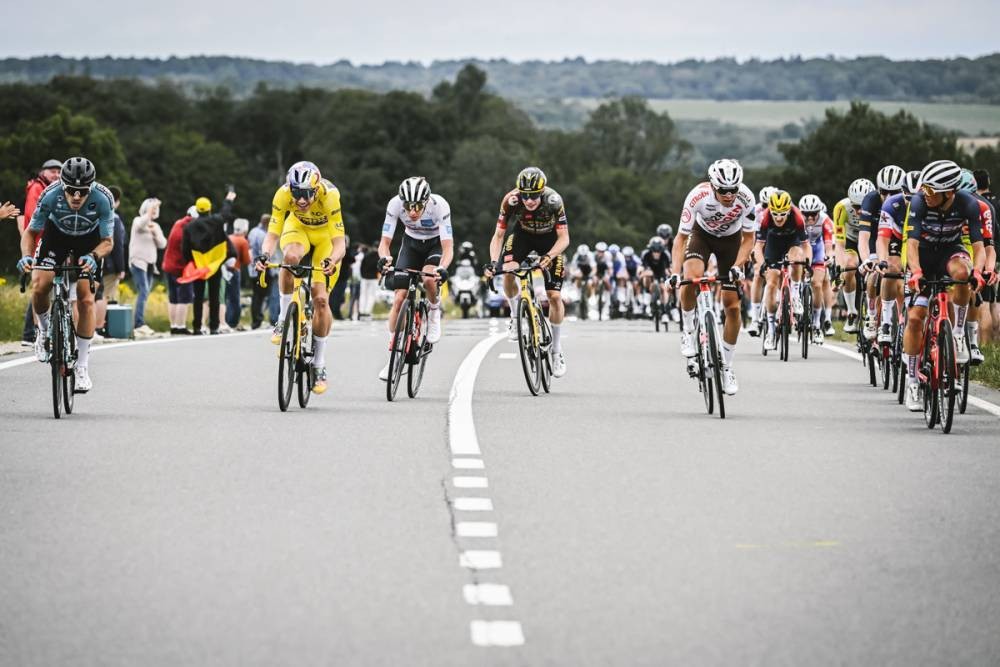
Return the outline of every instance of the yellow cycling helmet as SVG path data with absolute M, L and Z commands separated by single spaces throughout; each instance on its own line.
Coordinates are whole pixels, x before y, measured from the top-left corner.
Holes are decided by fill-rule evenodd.
M 779 191 L 772 193 L 768 201 L 768 208 L 771 214 L 784 214 L 790 211 L 792 204 L 792 200 L 790 194 L 780 189 Z
M 200 197 L 196 199 L 195 206 L 196 210 L 200 213 L 209 213 L 212 209 L 212 205 L 210 200 L 206 197 Z

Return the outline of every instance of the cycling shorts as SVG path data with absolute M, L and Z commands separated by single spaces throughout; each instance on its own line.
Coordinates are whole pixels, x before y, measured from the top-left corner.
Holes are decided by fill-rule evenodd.
M 98 229 L 82 236 L 71 236 L 60 231 L 50 224 L 46 224 L 39 243 L 36 247 L 35 256 L 35 264 L 51 267 L 63 264 L 70 255 L 76 259 L 93 252 L 101 240 Z M 103 261 L 97 261 L 97 271 L 94 277 L 96 281 L 101 282 L 102 276 Z M 71 274 L 74 278 L 76 274 Z
M 409 275 L 407 270 L 421 270 L 426 266 L 438 267 L 443 253 L 440 236 L 427 239 L 416 239 L 404 234 L 392 281 L 392 289 L 407 289 L 409 285 Z
M 314 266 L 318 266 L 321 262 L 332 254 L 333 248 L 333 241 L 330 235 L 330 229 L 326 224 L 319 227 L 304 225 L 293 215 L 289 215 L 284 221 L 278 246 L 283 250 L 291 244 L 300 244 L 304 247 L 303 264 L 306 255 L 311 252 Z M 327 280 L 327 276 L 320 270 L 316 268 L 313 272 L 312 278 L 313 284 L 321 284 Z M 340 267 L 339 261 L 335 272 L 329 278 L 329 285 L 336 284 Z
M 518 226 L 514 226 L 508 232 L 504 242 L 502 257 L 504 263 L 515 262 L 519 264 L 525 260 L 533 250 L 540 257 L 549 252 L 555 243 L 557 234 L 554 230 L 548 233 L 540 234 L 533 234 L 525 232 Z M 563 255 L 557 255 L 552 261 L 549 269 L 545 274 L 545 290 L 560 292 L 565 276 L 565 259 Z
M 716 271 L 717 275 L 728 277 L 729 271 L 736 261 L 742 241 L 742 234 L 733 234 L 723 237 L 718 237 L 705 232 L 700 225 L 695 225 L 685 247 L 684 260 L 697 259 L 702 261 L 707 271 L 710 256 L 714 254 L 717 266 Z M 722 286 L 732 289 L 736 286 L 727 279 Z

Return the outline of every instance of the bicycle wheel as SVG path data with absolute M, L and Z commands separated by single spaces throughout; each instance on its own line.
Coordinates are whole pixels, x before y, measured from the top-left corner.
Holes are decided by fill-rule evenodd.
M 599 284 L 597 291 L 597 300 L 598 320 L 601 321 L 603 320 L 603 313 L 605 298 L 605 288 L 602 280 Z
M 702 393 L 706 408 L 707 413 L 710 415 L 714 413 L 714 402 L 715 394 L 713 384 L 713 377 L 710 366 L 709 359 L 709 351 L 705 339 L 702 335 L 701 323 L 699 318 L 699 322 L 694 334 L 697 345 L 697 356 L 699 389 Z
M 789 358 L 789 341 L 791 324 L 790 301 L 790 297 L 788 288 L 783 288 L 782 293 L 782 300 L 780 316 L 780 322 L 778 334 L 780 338 L 779 344 L 780 356 L 781 360 L 787 362 Z
M 283 326 L 284 328 L 279 349 L 278 404 L 282 413 L 288 410 L 295 382 L 296 361 L 295 352 L 299 336 L 298 315 L 299 305 L 294 301 L 289 304 Z
M 959 410 L 960 414 L 965 414 L 968 402 L 969 392 L 970 365 L 967 363 L 959 366 L 959 376 L 957 386 Z
M 74 370 L 77 357 L 77 350 L 75 330 L 72 327 L 72 323 L 71 319 L 67 317 L 65 330 L 69 332 L 65 342 L 65 361 L 63 365 L 62 382 L 62 392 L 64 412 L 68 415 L 72 413 L 75 401 L 75 375 Z
M 900 362 L 898 366 L 896 384 L 897 401 L 901 406 L 904 402 L 905 398 L 905 390 L 908 373 L 908 367 Z
M 929 331 L 925 331 L 924 349 L 921 356 L 921 367 L 925 381 L 921 381 L 921 390 L 923 398 L 925 423 L 928 429 L 933 429 L 938 419 L 938 394 L 934 385 L 935 373 L 931 360 L 931 344 Z
M 718 409 L 720 418 L 724 419 L 725 415 L 724 396 L 721 379 L 721 350 L 718 338 L 718 330 L 715 323 L 714 314 L 710 312 L 706 314 L 705 320 L 707 337 L 706 338 L 706 345 L 708 353 L 709 365 L 709 371 L 714 385 L 715 393 L 718 403 Z
M 866 353 L 868 358 L 869 378 L 869 384 L 874 387 L 878 387 L 878 367 L 880 367 L 882 362 L 881 352 L 877 346 L 869 344 Z
M 519 353 L 525 378 L 529 389 L 532 395 L 538 395 L 541 379 L 541 370 L 539 360 L 539 351 L 538 342 L 535 338 L 532 328 L 531 312 L 524 298 L 518 300 L 518 315 L 517 320 Z
M 426 301 L 421 301 L 418 307 L 410 340 L 411 347 L 416 346 L 417 361 L 409 364 L 407 390 L 409 398 L 415 398 L 419 390 L 424 372 L 426 359 L 431 347 L 427 344 L 428 312 Z
M 652 288 L 651 295 L 650 312 L 651 316 L 654 321 L 654 328 L 655 332 L 660 332 L 660 289 L 659 284 L 654 282 Z
M 50 335 L 49 339 L 51 380 L 52 390 L 53 414 L 56 419 L 61 418 L 63 377 L 62 378 L 63 356 L 64 351 L 63 344 L 63 326 L 65 310 L 65 304 L 61 301 L 55 301 L 52 306 L 50 317 Z
M 539 312 L 540 322 L 541 340 L 540 344 L 541 360 L 540 370 L 541 374 L 541 385 L 545 393 L 549 393 L 551 388 L 552 370 L 552 337 L 551 328 L 547 318 Z
M 406 357 L 409 338 L 410 325 L 412 316 L 411 309 L 411 303 L 409 299 L 403 302 L 398 312 L 390 354 L 388 376 L 386 386 L 386 395 L 387 401 L 392 401 L 396 395 L 406 361 Z
M 301 408 L 307 407 L 315 381 L 315 371 L 312 361 L 314 348 L 313 343 L 313 334 L 311 322 L 305 322 L 304 331 L 299 344 L 299 354 L 296 361 L 297 389 L 298 402 Z
M 938 385 L 938 400 L 940 415 L 939 424 L 943 433 L 950 433 L 953 422 L 956 394 L 955 390 L 956 370 L 955 342 L 952 334 L 950 321 L 943 319 L 938 335 L 938 361 L 937 365 Z
M 879 345 L 878 348 L 880 356 L 880 365 L 881 381 L 883 390 L 889 390 L 890 378 L 893 375 L 892 370 L 892 353 L 891 348 L 887 345 Z
M 807 284 L 803 282 L 801 298 L 803 309 L 803 313 L 800 317 L 801 354 L 803 359 L 807 359 L 811 340 L 812 304 L 812 294 L 811 287 Z

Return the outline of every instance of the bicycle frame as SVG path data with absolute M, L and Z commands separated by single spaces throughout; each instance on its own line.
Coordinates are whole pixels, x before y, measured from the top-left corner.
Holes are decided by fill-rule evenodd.
M 311 290 L 312 280 L 312 271 L 322 269 L 311 265 L 276 263 L 267 263 L 267 269 L 283 269 L 289 271 L 293 278 L 292 303 L 297 304 L 298 322 L 301 331 L 304 326 L 310 326 L 312 315 Z M 301 358 L 301 345 L 302 335 L 297 336 L 294 353 L 297 360 Z M 261 287 L 267 287 L 266 271 L 260 271 L 259 282 Z

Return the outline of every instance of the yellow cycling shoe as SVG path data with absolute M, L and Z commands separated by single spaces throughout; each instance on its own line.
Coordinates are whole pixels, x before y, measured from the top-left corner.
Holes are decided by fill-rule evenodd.
M 312 391 L 316 394 L 323 394 L 327 389 L 327 372 L 325 367 L 314 368 L 315 378 Z
M 283 322 L 279 321 L 274 327 L 272 333 L 271 340 L 272 344 L 280 345 L 283 333 Z

